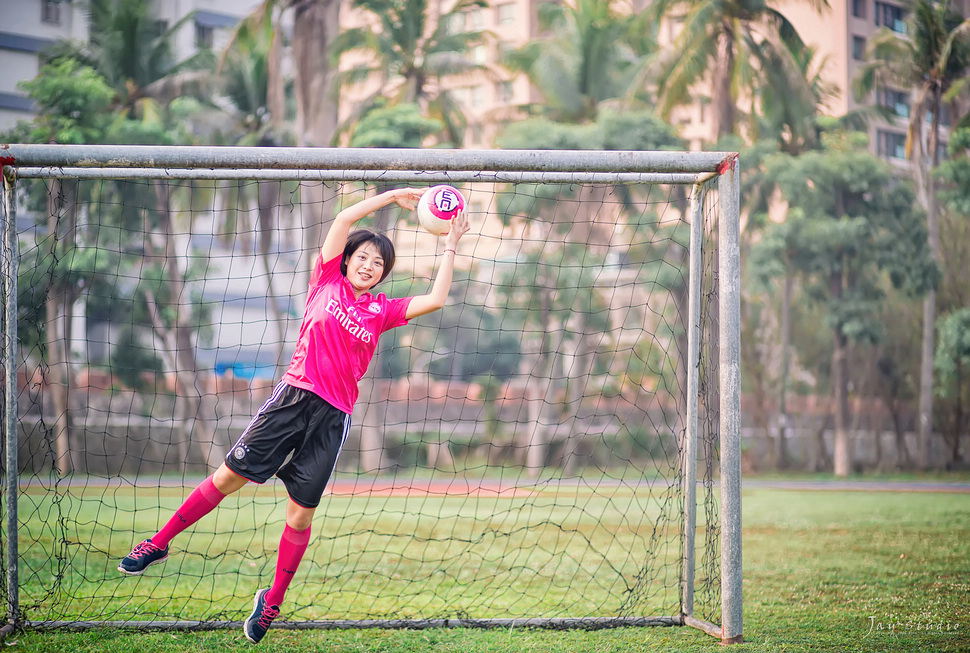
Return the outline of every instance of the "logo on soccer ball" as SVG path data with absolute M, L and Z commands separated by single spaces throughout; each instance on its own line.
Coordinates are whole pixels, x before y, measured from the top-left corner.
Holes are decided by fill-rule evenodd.
M 434 199 L 439 210 L 445 213 L 450 213 L 458 208 L 461 204 L 461 202 L 457 196 L 457 194 L 450 189 L 442 189 Z

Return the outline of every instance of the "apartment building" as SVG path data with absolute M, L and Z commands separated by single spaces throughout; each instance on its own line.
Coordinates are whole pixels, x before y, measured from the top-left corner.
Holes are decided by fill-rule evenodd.
M 879 105 L 889 109 L 891 116 L 888 120 L 873 120 L 869 127 L 870 144 L 872 151 L 881 157 L 899 165 L 906 165 L 905 156 L 906 134 L 912 100 L 912 91 L 901 79 L 899 84 L 881 87 L 868 97 L 857 98 L 853 88 L 855 80 L 864 61 L 868 40 L 880 29 L 887 28 L 902 35 L 906 35 L 908 12 L 905 3 L 892 0 L 829 0 L 829 8 L 821 13 L 815 12 L 807 1 L 789 0 L 778 8 L 793 23 L 805 42 L 817 50 L 819 59 L 826 61 L 822 78 L 839 89 L 839 94 L 826 109 L 830 116 L 841 116 L 865 107 Z M 951 6 L 966 17 L 970 4 L 967 0 L 951 0 Z M 941 123 L 945 129 L 949 125 L 949 112 L 941 112 Z
M 85 40 L 88 36 L 88 21 L 86 3 L 79 0 L 0 0 L 0 115 L 0 132 L 13 127 L 17 121 L 29 118 L 33 112 L 32 102 L 17 86 L 19 82 L 34 78 L 42 65 L 42 53 L 56 41 L 63 39 Z M 179 30 L 175 39 L 176 55 L 184 58 L 203 47 L 218 49 L 226 42 L 231 30 L 242 17 L 250 13 L 260 4 L 259 0 L 153 0 L 152 7 L 160 29 L 167 29 L 189 13 L 193 16 Z
M 57 41 L 63 39 L 87 39 L 87 21 L 81 3 L 55 0 L 0 0 L 0 105 L 0 132 L 13 127 L 18 120 L 27 119 L 33 114 L 32 102 L 17 87 L 18 82 L 35 78 L 41 66 L 39 54 Z

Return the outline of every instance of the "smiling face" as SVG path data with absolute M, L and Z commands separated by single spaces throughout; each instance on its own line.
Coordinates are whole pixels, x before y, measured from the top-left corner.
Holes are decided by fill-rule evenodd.
M 385 268 L 385 262 L 380 250 L 375 243 L 371 241 L 363 244 L 352 253 L 346 260 L 346 276 L 354 290 L 355 297 L 360 297 L 363 293 L 368 291 L 382 279 Z

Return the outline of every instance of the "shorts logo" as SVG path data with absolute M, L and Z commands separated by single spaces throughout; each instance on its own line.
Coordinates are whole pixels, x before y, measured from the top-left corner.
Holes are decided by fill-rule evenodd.
M 367 308 L 369 312 L 376 315 L 381 313 L 381 308 L 380 304 L 376 302 L 372 302 Z
M 241 446 L 234 449 L 232 453 L 233 457 L 238 460 L 242 460 L 246 455 L 246 451 L 244 447 Z

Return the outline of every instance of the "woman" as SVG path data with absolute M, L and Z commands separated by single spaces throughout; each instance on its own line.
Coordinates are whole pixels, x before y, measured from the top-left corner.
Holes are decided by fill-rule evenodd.
M 291 364 L 276 388 L 227 455 L 225 462 L 193 491 L 164 527 L 155 535 L 136 546 L 117 569 L 127 575 L 140 575 L 150 566 L 167 560 L 170 540 L 215 508 L 223 498 L 251 482 L 262 483 L 275 475 L 283 481 L 288 493 L 285 526 L 281 539 L 274 583 L 256 593 L 253 612 L 243 625 L 247 639 L 258 643 L 280 611 L 279 606 L 309 543 L 311 522 L 349 429 L 351 413 L 359 393 L 358 384 L 375 352 L 379 334 L 444 307 L 451 286 L 458 241 L 469 229 L 467 217 L 461 213 L 444 239 L 444 257 L 428 294 L 395 299 L 369 291 L 391 273 L 395 256 L 392 242 L 384 235 L 365 230 L 350 231 L 355 222 L 392 202 L 412 211 L 426 189 L 402 188 L 385 192 L 344 209 L 336 216 L 324 242 L 311 277 L 304 318 Z

